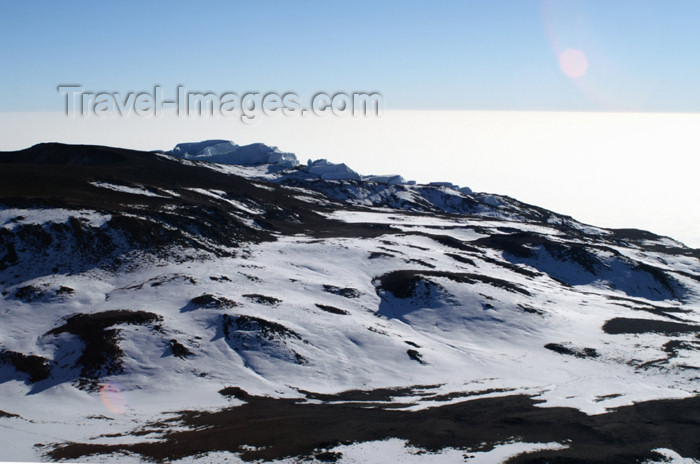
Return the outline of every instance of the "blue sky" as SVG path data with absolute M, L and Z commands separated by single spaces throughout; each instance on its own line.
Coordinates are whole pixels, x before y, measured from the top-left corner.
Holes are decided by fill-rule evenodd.
M 58 84 L 82 84 L 86 89 L 124 92 L 148 90 L 158 83 L 167 91 L 182 83 L 189 89 L 213 91 L 292 91 L 307 96 L 319 91 L 379 91 L 384 95 L 385 109 L 420 109 L 697 112 L 700 108 L 700 2 L 681 0 L 670 2 L 639 0 L 598 1 L 506 0 L 348 2 L 286 1 L 117 2 L 3 0 L 0 21 L 0 111 L 60 111 L 63 100 L 56 90 Z M 583 77 L 569 78 L 560 68 L 559 55 L 568 49 L 580 50 L 589 62 Z

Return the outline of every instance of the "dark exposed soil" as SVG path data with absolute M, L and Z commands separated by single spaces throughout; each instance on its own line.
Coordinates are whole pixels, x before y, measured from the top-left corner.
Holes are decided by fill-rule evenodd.
M 230 398 L 235 398 L 244 401 L 250 400 L 251 396 L 241 388 L 236 386 L 229 386 L 231 387 L 226 387 L 219 391 L 218 393 L 225 397 Z
M 378 289 L 390 292 L 396 297 L 405 299 L 413 296 L 418 284 L 422 281 L 427 280 L 431 277 L 446 278 L 455 282 L 473 285 L 479 283 L 483 283 L 495 286 L 511 292 L 518 293 L 525 295 L 530 295 L 529 291 L 517 284 L 504 280 L 485 275 L 470 273 L 463 273 L 440 271 L 414 270 L 401 270 L 391 272 L 378 277 Z
M 280 304 L 283 301 L 277 298 L 259 294 L 244 294 L 242 296 L 256 303 L 264 305 L 273 306 Z
M 46 455 L 52 459 L 80 459 L 90 455 L 125 452 L 137 454 L 148 460 L 170 461 L 211 451 L 226 451 L 240 453 L 241 458 L 248 461 L 310 456 L 326 452 L 338 444 L 397 438 L 406 440 L 415 447 L 435 451 L 448 447 L 486 451 L 501 443 L 515 439 L 527 442 L 559 442 L 569 447 L 562 450 L 537 452 L 512 458 L 509 463 L 529 464 L 549 462 L 563 463 L 612 464 L 643 461 L 654 456 L 653 448 L 670 448 L 685 457 L 700 458 L 700 446 L 696 438 L 700 425 L 700 397 L 645 402 L 623 407 L 604 414 L 588 416 L 575 409 L 537 407 L 538 401 L 524 395 L 474 399 L 413 412 L 400 410 L 376 402 L 371 408 L 366 401 L 380 401 L 385 395 L 364 394 L 362 404 L 338 403 L 354 398 L 345 394 L 319 396 L 328 403 L 314 404 L 298 400 L 255 397 L 230 387 L 221 391 L 248 401 L 244 405 L 216 411 L 189 411 L 178 413 L 175 417 L 144 427 L 161 431 L 162 440 L 141 443 L 108 445 L 84 443 L 57 444 Z M 394 390 L 391 396 L 401 395 Z
M 76 335 L 81 336 L 88 334 L 92 331 L 101 330 L 114 325 L 125 324 L 130 324 L 141 325 L 162 320 L 162 317 L 154 313 L 143 311 L 138 311 L 122 309 L 111 310 L 90 314 L 76 314 L 67 318 L 64 325 L 55 328 L 48 332 L 47 335 L 55 335 L 66 332 Z
M 632 260 L 622 255 L 604 240 L 600 239 L 582 242 L 573 240 L 559 241 L 545 235 L 529 232 L 515 232 L 515 233 L 492 235 L 478 239 L 470 243 L 483 247 L 502 251 L 505 258 L 515 263 L 526 263 L 549 275 L 554 279 L 569 285 L 589 283 L 612 271 L 611 267 L 596 254 L 601 253 L 614 256 L 617 263 L 629 267 L 629 272 L 650 277 L 657 285 L 648 289 L 651 295 L 647 295 L 640 289 L 636 289 L 632 282 L 626 281 L 623 276 L 615 276 L 610 283 L 611 288 L 618 288 L 618 283 L 623 291 L 640 296 L 652 296 L 659 299 L 664 299 L 669 296 L 681 300 L 688 291 L 670 273 L 663 269 L 649 264 Z M 555 260 L 568 265 L 574 265 L 586 273 L 586 276 L 573 274 L 569 276 L 537 258 L 540 253 L 545 253 Z M 568 235 L 569 239 L 576 236 Z
M 700 332 L 700 325 L 696 325 L 676 322 L 654 320 L 648 319 L 619 318 L 614 318 L 603 324 L 603 330 L 609 334 L 630 334 L 653 333 L 662 333 L 668 335 L 687 333 L 696 333 Z
M 612 301 L 621 306 L 635 310 L 642 311 L 661 316 L 681 322 L 685 321 L 680 317 L 674 314 L 682 314 L 690 312 L 691 310 L 682 307 L 653 305 L 645 301 L 641 301 L 631 298 L 622 297 L 615 295 L 606 295 L 607 299 Z
M 445 253 L 445 255 L 461 263 L 466 264 L 473 266 L 476 266 L 475 262 L 471 259 L 455 253 Z
M 511 234 L 505 234 L 491 235 L 487 237 L 480 238 L 472 242 L 472 246 L 483 247 L 498 250 L 519 258 L 529 258 L 533 256 L 533 250 L 529 247 L 546 243 L 549 239 L 531 232 L 518 232 Z
M 347 311 L 330 305 L 320 304 L 315 304 L 316 307 L 326 312 L 339 315 L 347 315 L 350 313 Z
M 669 254 L 694 257 L 700 259 L 700 249 L 684 248 L 671 245 L 666 245 L 662 243 L 649 244 L 648 241 L 657 241 L 662 237 L 647 231 L 636 229 L 610 229 L 613 235 L 616 240 L 634 244 L 651 251 L 656 251 Z
M 530 258 L 534 256 L 536 248 L 541 246 L 555 259 L 562 262 L 570 262 L 575 263 L 588 272 L 595 275 L 599 271 L 605 267 L 598 257 L 587 248 L 584 244 L 571 241 L 565 243 L 553 240 L 549 237 L 531 232 L 522 232 L 508 234 L 494 235 L 481 238 L 473 242 L 482 246 L 498 250 L 521 259 Z
M 38 382 L 49 377 L 51 373 L 51 363 L 48 359 L 34 355 L 26 355 L 22 353 L 6 350 L 0 350 L 0 363 L 4 363 L 13 366 L 16 371 L 27 374 L 30 382 Z
M 517 307 L 523 311 L 531 314 L 535 314 L 541 316 L 545 315 L 545 311 L 535 308 L 531 306 L 522 304 L 518 304 Z
M 189 357 L 193 354 L 189 349 L 175 339 L 171 339 L 168 343 L 168 345 L 173 356 L 177 357 L 181 359 L 185 359 Z
M 32 302 L 37 300 L 44 296 L 45 290 L 41 288 L 31 285 L 18 288 L 15 293 L 15 298 L 16 298 L 25 302 Z
M 688 352 L 700 350 L 700 333 L 695 340 L 671 340 L 665 343 L 662 348 L 666 355 L 665 357 L 651 360 L 643 363 L 632 361 L 628 364 L 640 369 L 655 368 L 663 368 L 671 364 L 671 361 L 679 357 L 682 351 Z M 700 370 L 700 366 L 688 364 L 681 362 L 679 363 L 674 363 L 674 368 L 682 370 Z
M 347 223 L 325 217 L 318 212 L 332 207 L 319 205 L 310 208 L 308 203 L 298 199 L 286 189 L 271 183 L 263 190 L 254 182 L 243 177 L 221 173 L 196 164 L 187 165 L 152 153 L 98 146 L 46 143 L 16 152 L 0 152 L 0 170 L 4 179 L 0 186 L 0 204 L 8 207 L 85 209 L 112 214 L 106 228 L 93 227 L 74 218 L 63 224 L 42 225 L 26 224 L 17 225 L 13 230 L 0 230 L 0 270 L 22 263 L 22 254 L 40 257 L 51 245 L 81 256 L 86 266 L 100 265 L 134 249 L 160 253 L 174 246 L 213 253 L 219 256 L 230 256 L 241 243 L 257 243 L 276 239 L 272 232 L 287 234 L 305 233 L 317 237 L 372 237 L 400 231 L 384 224 Z M 265 212 L 253 217 L 221 199 L 198 193 L 193 188 L 215 189 L 225 192 L 224 197 L 238 201 Z M 141 188 L 164 195 L 156 196 L 136 195 L 95 186 L 94 181 Z M 240 219 L 241 215 L 256 222 L 255 229 Z M 50 268 L 34 270 L 37 276 L 50 272 Z M 176 195 L 163 194 L 166 189 Z
M 560 243 L 558 242 L 548 241 L 543 244 L 544 248 L 552 257 L 561 262 L 569 262 L 578 264 L 582 268 L 591 274 L 595 275 L 602 270 L 606 268 L 605 264 L 593 253 L 584 245 L 576 242 Z
M 694 351 L 700 351 L 700 340 L 694 341 L 672 340 L 663 345 L 664 351 L 670 355 L 668 356 L 674 357 L 678 356 L 678 352 L 681 350 Z
M 580 348 L 571 347 L 556 343 L 549 343 L 544 346 L 545 348 L 560 354 L 574 356 L 580 358 L 597 358 L 599 355 L 596 349 L 587 347 L 579 349 Z
M 254 334 L 259 338 L 263 338 L 269 340 L 274 340 L 279 337 L 286 338 L 293 338 L 302 339 L 297 333 L 276 322 L 270 321 L 257 317 L 241 315 L 236 317 L 225 314 L 222 317 L 222 326 L 225 336 L 230 339 L 235 337 L 237 333 L 246 332 Z
M 509 270 L 513 272 L 524 276 L 530 278 L 534 278 L 543 275 L 542 273 L 525 268 L 523 264 L 514 264 L 509 262 L 502 259 L 494 259 L 488 256 L 484 255 L 479 258 L 486 262 Z
M 1 241 L 5 242 L 5 246 L 6 252 L 0 258 L 0 270 L 4 270 L 10 266 L 16 264 L 19 260 L 14 243 L 7 239 Z M 0 231 L 0 235 L 9 236 L 12 234 L 8 231 L 4 230 Z
M 279 323 L 261 318 L 243 315 L 235 316 L 224 314 L 221 319 L 221 326 L 224 337 L 232 348 L 240 353 L 244 353 L 251 350 L 265 352 L 269 355 L 285 361 L 303 365 L 308 364 L 308 360 L 288 346 L 287 339 L 303 340 L 299 334 Z
M 79 386 L 89 389 L 97 387 L 97 381 L 101 376 L 121 373 L 124 353 L 118 345 L 120 329 L 110 327 L 120 325 L 142 325 L 161 321 L 162 317 L 151 312 L 121 309 L 119 310 L 110 310 L 92 314 L 76 314 L 67 318 L 65 324 L 49 331 L 45 335 L 58 335 L 64 333 L 68 333 L 78 336 L 84 345 L 82 353 L 76 363 L 75 367 L 80 368 Z
M 323 289 L 325 292 L 342 296 L 346 298 L 359 298 L 361 294 L 358 289 L 347 287 L 343 288 L 324 284 Z
M 20 418 L 22 417 L 16 414 L 10 413 L 0 410 L 0 418 Z
M 227 309 L 238 306 L 238 303 L 234 301 L 224 297 L 219 296 L 215 296 L 211 294 L 203 294 L 196 297 L 191 300 L 192 305 L 198 308 L 225 309 Z
M 477 253 L 482 254 L 483 250 L 479 248 L 469 244 L 463 242 L 453 237 L 446 235 L 420 234 L 428 237 L 437 242 L 445 246 L 455 249 L 467 252 Z
M 16 299 L 29 303 L 45 298 L 52 298 L 56 297 L 64 299 L 74 294 L 75 290 L 66 286 L 61 286 L 57 289 L 53 290 L 45 286 L 42 287 L 33 285 L 21 286 L 16 290 L 14 295 Z
M 56 292 L 57 295 L 62 296 L 68 295 L 72 295 L 76 292 L 75 291 L 74 289 L 66 286 L 60 286 L 58 290 Z
M 372 252 L 368 255 L 368 259 L 372 260 L 373 259 L 386 258 L 390 258 L 395 257 L 393 254 L 384 252 L 378 252 L 374 251 L 376 252 Z
M 426 364 L 423 360 L 422 355 L 415 349 L 408 349 L 407 352 L 408 356 L 413 360 L 418 362 L 421 364 Z
M 435 269 L 437 267 L 436 266 L 423 260 L 419 259 L 404 259 L 404 262 L 409 263 L 417 264 L 431 269 Z

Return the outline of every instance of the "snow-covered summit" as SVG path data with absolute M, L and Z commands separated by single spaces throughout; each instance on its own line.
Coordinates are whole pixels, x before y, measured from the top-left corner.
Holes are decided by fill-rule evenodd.
M 294 153 L 281 152 L 277 147 L 272 147 L 261 143 L 257 143 L 241 146 L 230 141 L 214 139 L 200 142 L 182 143 L 176 145 L 174 149 L 165 153 L 173 156 L 190 160 L 237 165 L 252 166 L 266 164 L 276 165 L 280 168 L 290 169 L 296 167 L 299 163 Z
M 307 165 L 301 165 L 295 154 L 288 152 L 282 152 L 276 147 L 258 143 L 242 146 L 238 145 L 231 141 L 216 139 L 199 142 L 180 143 L 176 145 L 174 149 L 163 153 L 173 156 L 189 160 L 240 166 L 258 166 L 269 165 L 264 174 L 274 173 L 278 177 L 287 171 L 296 170 L 309 175 L 310 177 L 325 180 L 355 180 L 390 185 L 412 184 L 406 182 L 404 178 L 395 174 L 362 176 L 352 169 L 346 163 L 332 163 L 326 159 L 308 160 Z
M 295 155 L 261 143 L 240 146 L 231 141 L 219 140 L 178 144 L 174 149 L 163 153 L 187 160 L 207 162 L 212 169 L 287 186 L 307 188 L 321 193 L 330 199 L 344 203 L 367 206 L 388 207 L 420 211 L 430 210 L 453 213 L 481 213 L 495 205 L 481 201 L 481 195 L 475 193 L 468 187 L 461 187 L 450 182 L 432 182 L 428 184 L 418 184 L 412 180 L 408 181 L 399 174 L 371 175 L 362 175 L 344 163 L 334 163 L 324 159 L 309 159 L 306 164 L 300 164 Z M 497 206 L 505 206 L 508 202 L 504 200 Z

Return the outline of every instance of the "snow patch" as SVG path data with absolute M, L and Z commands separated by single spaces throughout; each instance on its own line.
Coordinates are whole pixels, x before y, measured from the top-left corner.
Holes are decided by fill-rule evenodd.
M 680 455 L 676 452 L 672 450 L 663 448 L 651 450 L 662 456 L 662 460 L 657 461 L 647 460 L 642 463 L 645 464 L 699 464 L 700 460 L 698 460 L 691 458 L 685 458 Z
M 72 210 L 57 208 L 52 208 L 48 209 L 40 208 L 25 209 L 19 208 L 0 208 L 0 227 L 11 230 L 18 225 L 38 225 L 48 223 L 66 223 L 70 218 L 74 217 L 91 226 L 98 228 L 103 226 L 113 217 L 109 214 L 104 214 L 89 210 Z
M 93 186 L 101 188 L 105 188 L 111 190 L 124 193 L 147 196 L 151 197 L 168 198 L 167 196 L 160 195 L 155 193 L 148 190 L 143 187 L 133 187 L 113 184 L 105 182 L 88 182 Z

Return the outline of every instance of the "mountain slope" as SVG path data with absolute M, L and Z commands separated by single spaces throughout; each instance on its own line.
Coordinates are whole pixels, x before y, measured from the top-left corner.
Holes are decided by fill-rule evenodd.
M 496 452 L 506 446 L 537 446 L 551 450 L 514 458 L 519 462 L 579 458 L 584 462 L 618 462 L 662 456 L 661 447 L 700 460 L 696 437 L 700 419 L 694 409 L 700 377 L 700 253 L 673 240 L 641 231 L 600 229 L 507 197 L 477 193 L 448 184 L 416 185 L 390 176 L 362 177 L 345 167 L 315 161 L 301 166 L 293 156 L 259 144 L 247 147 L 215 141 L 185 145 L 171 152 L 149 153 L 105 147 L 47 144 L 0 155 L 0 273 L 2 326 L 0 330 L 0 424 L 7 428 L 8 459 L 73 458 L 114 453 L 151 458 L 191 460 L 206 452 L 235 452 L 239 459 L 280 459 L 303 455 L 342 458 L 342 444 L 400 438 L 422 449 Z M 261 429 L 239 442 L 198 432 L 247 415 L 244 403 L 269 420 L 279 408 L 327 427 L 328 433 L 295 439 L 296 446 L 278 446 L 279 433 L 292 436 L 293 423 L 280 422 L 278 435 L 268 436 Z M 478 441 L 454 434 L 474 407 L 493 413 L 494 427 Z M 446 434 L 423 441 L 408 433 L 384 428 L 407 420 L 399 412 L 420 422 L 440 419 Z M 363 424 L 377 420 L 387 426 L 353 436 L 343 424 Z M 654 441 L 644 439 L 659 421 L 672 433 Z M 173 451 L 173 429 L 194 445 Z M 638 416 L 638 430 L 611 425 Z M 359 411 L 368 407 L 388 416 L 376 419 Z M 165 451 L 146 444 L 156 438 L 167 444 Z M 336 412 L 343 421 L 334 425 L 324 422 Z M 171 418 L 165 411 L 198 410 Z M 578 423 L 566 431 L 553 424 Z M 674 420 L 670 411 L 690 411 Z M 526 433 L 538 422 L 542 433 Z M 466 429 L 473 434 L 479 422 Z

